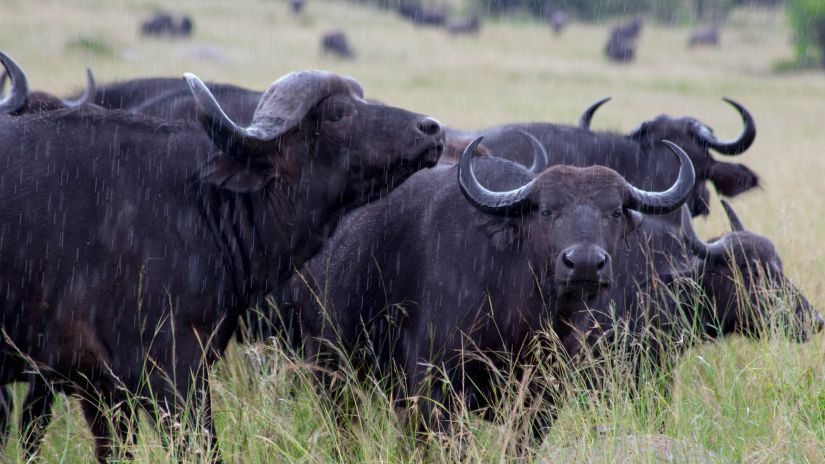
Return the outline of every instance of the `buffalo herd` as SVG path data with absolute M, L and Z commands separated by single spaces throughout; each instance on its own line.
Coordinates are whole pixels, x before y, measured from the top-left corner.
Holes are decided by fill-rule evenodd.
M 221 460 L 211 413 L 210 370 L 243 325 L 251 322 L 253 340 L 273 335 L 313 365 L 321 396 L 336 401 L 335 373 L 345 368 L 377 376 L 400 409 L 416 411 L 417 430 L 449 432 L 455 413 L 466 408 L 495 421 L 500 366 L 513 366 L 513 378 L 521 378 L 534 362 L 533 342 L 549 332 L 563 363 L 575 364 L 580 357 L 606 355 L 604 346 L 627 345 L 641 379 L 641 353 L 661 367 L 688 330 L 707 341 L 735 333 L 758 337 L 777 327 L 795 341 L 805 341 L 824 327 L 825 320 L 786 276 L 772 240 L 747 229 L 728 202 L 722 200 L 732 231 L 708 241 L 697 236 L 691 218 L 711 212 L 708 183 L 722 196 L 733 197 L 760 185 L 758 175 L 744 165 L 717 158 L 743 155 L 756 139 L 756 120 L 741 103 L 726 99 L 743 123 L 741 133 L 731 141 L 718 138 L 711 127 L 694 117 L 656 116 L 626 134 L 592 129 L 593 115 L 608 99 L 592 103 L 575 125 L 542 122 L 510 124 L 471 130 L 443 126 L 431 117 L 366 99 L 361 86 L 354 78 L 317 70 L 287 73 L 263 91 L 203 80 L 187 72 L 182 78 L 144 77 L 99 85 L 89 71 L 86 89 L 68 98 L 29 89 L 25 73 L 8 55 L 0 54 L 10 84 L 0 104 L 0 302 L 0 432 L 5 438 L 12 409 L 9 383 L 27 382 L 20 428 L 26 456 L 36 456 L 57 392 L 78 397 L 95 440 L 98 461 L 114 457 L 117 443 L 131 442 L 137 409 L 143 409 L 160 430 L 197 430 L 205 436 L 211 460 Z M 533 439 L 541 440 L 554 422 L 551 406 L 529 419 Z M 561 393 L 536 381 L 527 386 L 552 406 Z M 251 307 L 267 317 L 269 328 L 253 321 Z

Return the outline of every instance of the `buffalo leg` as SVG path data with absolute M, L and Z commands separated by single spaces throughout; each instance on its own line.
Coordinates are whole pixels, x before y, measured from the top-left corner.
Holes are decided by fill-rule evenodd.
M 201 430 L 206 441 L 206 448 L 209 455 L 208 462 L 217 463 L 221 463 L 222 461 L 220 454 L 216 432 L 212 412 L 211 394 L 207 369 L 202 366 L 198 369 L 200 372 L 194 376 L 197 380 L 192 391 L 178 391 L 179 398 L 186 398 L 187 393 L 191 393 L 192 401 L 192 408 L 188 415 L 188 423 L 190 432 Z M 185 406 L 181 406 L 181 411 L 186 411 Z
M 210 459 L 195 459 L 200 462 L 222 463 L 212 413 L 210 388 L 205 367 L 198 367 L 198 372 L 191 378 L 200 380 L 194 381 L 180 377 L 174 388 L 169 388 L 167 384 L 156 383 L 156 395 L 153 401 L 144 401 L 144 407 L 156 421 L 166 445 L 175 449 L 178 460 L 188 462 L 191 458 L 193 448 L 186 434 L 202 431 L 206 442 L 206 448 Z M 168 382 L 164 379 L 159 382 Z M 180 425 L 184 426 L 182 431 Z
M 100 463 L 105 463 L 112 457 L 115 451 L 115 446 L 109 423 L 104 410 L 105 406 L 102 402 L 98 405 L 94 404 L 89 398 L 82 401 L 82 409 L 95 440 L 97 461 Z
M 31 376 L 28 392 L 23 404 L 20 426 L 21 439 L 28 460 L 38 453 L 43 437 L 52 417 L 51 415 L 55 394 L 51 385 L 39 376 Z

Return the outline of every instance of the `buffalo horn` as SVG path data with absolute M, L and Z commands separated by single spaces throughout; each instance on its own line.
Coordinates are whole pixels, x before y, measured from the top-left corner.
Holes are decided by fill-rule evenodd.
M 589 130 L 591 121 L 593 116 L 597 109 L 610 100 L 613 97 L 605 97 L 599 100 L 598 100 L 593 103 L 584 111 L 579 120 L 579 126 L 580 128 Z
M 695 137 L 706 144 L 713 149 L 721 154 L 728 155 L 737 155 L 742 153 L 748 149 L 754 141 L 756 134 L 756 125 L 751 115 L 744 106 L 733 100 L 725 97 L 723 100 L 735 108 L 739 113 L 742 119 L 744 126 L 743 131 L 737 139 L 730 141 L 719 141 L 712 132 L 707 130 L 701 130 L 695 133 Z
M 26 105 L 28 98 L 28 85 L 26 77 L 22 70 L 9 56 L 0 51 L 0 59 L 11 81 L 11 87 L 7 96 L 0 101 L 0 114 L 14 114 Z
M 359 84 L 354 79 L 322 71 L 300 71 L 285 75 L 271 85 L 261 98 L 253 115 L 251 124 L 247 127 L 240 127 L 227 116 L 215 98 L 203 82 L 192 73 L 185 73 L 184 78 L 189 85 L 197 106 L 198 118 L 207 130 L 214 143 L 226 153 L 236 155 L 240 152 L 250 153 L 240 148 L 252 148 L 252 153 L 256 153 L 258 148 L 268 144 L 298 125 L 310 109 L 327 97 L 335 93 L 347 93 L 358 98 L 363 98 L 363 92 Z
M 650 192 L 639 189 L 625 181 L 630 197 L 626 207 L 647 214 L 664 214 L 674 211 L 684 204 L 694 187 L 695 179 L 695 173 L 691 162 L 687 155 L 681 147 L 668 140 L 662 140 L 679 159 L 680 165 L 678 177 L 674 184 L 667 190 L 663 192 Z
M 533 180 L 521 187 L 510 191 L 502 192 L 493 192 L 481 185 L 473 172 L 472 161 L 477 145 L 482 141 L 483 137 L 478 137 L 467 146 L 462 154 L 459 164 L 458 173 L 459 184 L 462 192 L 469 202 L 483 211 L 494 213 L 500 213 L 523 204 L 526 200 L 532 188 L 535 181 Z
M 681 224 L 685 242 L 692 252 L 701 259 L 706 260 L 711 254 L 711 246 L 699 238 L 693 226 L 690 212 L 687 207 L 683 207 L 681 211 Z
M 527 138 L 533 146 L 534 150 L 534 155 L 533 162 L 529 170 L 534 174 L 538 174 L 545 170 L 550 163 L 550 158 L 543 144 L 533 135 L 523 130 L 518 131 Z
M 87 82 L 83 94 L 76 99 L 72 100 L 62 100 L 65 106 L 70 108 L 79 107 L 92 102 L 96 94 L 96 82 L 93 73 L 89 67 L 86 71 Z
M 728 218 L 731 227 L 733 231 L 744 231 L 746 230 L 743 224 L 736 213 L 731 206 L 726 200 L 722 199 L 721 198 L 721 202 Z

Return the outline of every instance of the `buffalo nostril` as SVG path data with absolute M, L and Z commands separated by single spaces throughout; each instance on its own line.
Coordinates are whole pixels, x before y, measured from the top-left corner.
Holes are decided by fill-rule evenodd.
M 567 253 L 563 253 L 562 256 L 562 263 L 569 269 L 574 269 L 575 267 L 575 263 L 574 261 L 570 259 L 569 255 Z
M 598 259 L 600 260 L 597 264 L 597 270 L 600 271 L 604 269 L 606 265 L 607 261 L 606 256 L 602 255 L 600 255 Z
M 426 117 L 418 121 L 418 129 L 426 135 L 433 136 L 439 135 L 441 131 L 441 127 L 439 123 L 434 118 Z

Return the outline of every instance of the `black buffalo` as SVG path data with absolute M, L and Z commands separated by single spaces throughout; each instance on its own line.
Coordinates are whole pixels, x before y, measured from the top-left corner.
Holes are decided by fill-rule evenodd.
M 421 395 L 416 404 L 428 425 L 442 431 L 448 426 L 455 399 L 439 386 L 444 378 L 473 409 L 487 406 L 494 380 L 484 363 L 462 353 L 509 353 L 511 361 L 520 359 L 536 332 L 549 325 L 563 332 L 554 322 L 603 298 L 613 279 L 611 257 L 622 237 L 632 231 L 639 213 L 660 214 L 676 210 L 686 199 L 693 185 L 693 172 L 686 154 L 670 143 L 682 167 L 671 188 L 659 194 L 638 190 L 609 168 L 554 166 L 536 176 L 517 164 L 496 157 L 470 158 L 479 140 L 466 148 L 458 165 L 443 164 L 430 171 L 418 173 L 383 200 L 360 209 L 344 218 L 335 235 L 292 281 L 284 299 L 300 317 L 303 347 L 309 359 L 326 367 L 318 370 L 322 384 L 329 384 L 325 373 L 335 370 L 339 362 L 336 353 L 352 356 L 357 366 L 375 368 L 382 376 L 398 370 L 396 398 Z M 543 419 L 534 423 L 536 433 L 544 433 Z
M 605 54 L 611 61 L 618 62 L 627 62 L 635 60 L 637 42 L 642 29 L 643 23 L 642 19 L 638 17 L 625 24 L 619 25 L 611 29 L 605 49 Z
M 719 30 L 717 26 L 712 25 L 708 26 L 699 27 L 691 31 L 688 41 L 688 46 L 691 47 L 705 46 L 718 47 L 720 44 Z
M 408 19 L 416 25 L 439 26 L 445 25 L 446 21 L 446 15 L 444 11 L 440 9 L 427 8 L 418 4 L 408 3 L 402 0 L 398 10 L 400 15 Z
M 814 23 L 812 27 L 814 34 L 813 34 L 820 51 L 821 57 L 821 65 L 825 70 L 825 17 L 820 16 Z
M 755 337 L 770 334 L 773 328 L 778 328 L 799 342 L 822 330 L 825 322 L 822 316 L 784 274 L 783 264 L 774 245 L 768 238 L 746 230 L 730 205 L 721 200 L 733 230 L 708 244 L 696 235 L 688 210 L 682 209 L 680 226 L 647 215 L 628 239 L 630 246 L 620 250 L 614 262 L 620 277 L 611 292 L 612 313 L 595 315 L 591 320 L 598 320 L 598 327 L 609 329 L 589 339 L 604 337 L 610 347 L 632 357 L 630 367 L 637 383 L 647 378 L 646 373 L 661 376 L 661 370 L 673 366 L 677 356 L 698 341 L 715 339 L 734 333 Z
M 670 179 L 675 176 L 680 166 L 658 141 L 665 139 L 674 141 L 688 153 L 696 172 L 696 183 L 688 204 L 693 215 L 703 215 L 709 212 L 708 202 L 709 194 L 705 183 L 710 180 L 719 194 L 733 197 L 758 185 L 760 179 L 753 171 L 741 164 L 718 161 L 711 154 L 711 150 L 722 155 L 739 155 L 750 147 L 756 137 L 756 126 L 753 118 L 745 107 L 732 100 L 725 99 L 741 116 L 744 126 L 742 133 L 732 141 L 719 140 L 709 126 L 692 117 L 674 117 L 662 115 L 644 123 L 627 135 L 590 130 L 590 122 L 597 108 L 609 99 L 601 99 L 583 113 L 578 127 L 547 123 L 519 123 L 493 127 L 473 132 L 448 130 L 448 139 L 464 140 L 476 136 L 484 136 L 484 146 L 493 154 L 510 158 L 526 165 L 531 162 L 531 150 L 522 134 L 526 132 L 536 137 L 551 155 L 551 165 L 564 164 L 579 166 L 603 165 L 615 170 L 633 184 L 649 190 L 660 190 L 666 188 Z M 672 222 L 679 223 L 677 215 Z
M 739 333 L 749 336 L 763 336 L 773 327 L 777 327 L 799 341 L 805 341 L 814 333 L 821 331 L 825 323 L 822 316 L 790 280 L 785 276 L 783 262 L 771 240 L 761 235 L 747 230 L 733 209 L 726 201 L 721 200 L 733 230 L 708 243 L 698 237 L 689 218 L 683 216 L 683 227 L 695 261 L 694 266 L 701 277 L 700 286 L 708 297 L 708 306 L 716 310 L 704 326 L 710 338 L 731 333 Z
M 545 22 L 550 25 L 555 34 L 558 35 L 564 30 L 568 23 L 568 18 L 566 13 L 562 10 L 557 8 L 553 8 L 546 11 L 544 17 Z
M 13 59 L 0 51 L 0 60 L 5 70 L 0 81 L 1 91 L 7 79 L 11 82 L 9 92 L 0 102 L 0 114 L 15 116 L 51 111 L 64 108 L 75 108 L 88 104 L 95 95 L 95 81 L 91 70 L 87 69 L 87 86 L 82 95 L 75 99 L 65 100 L 46 92 L 38 91 L 29 92 L 27 76 Z M 39 438 L 30 441 L 30 437 L 39 436 L 36 427 L 38 419 L 49 414 L 53 395 L 47 383 L 43 382 L 37 375 L 31 377 L 30 386 L 23 409 L 20 429 L 28 455 L 32 455 L 36 450 Z M 4 386 L 0 390 L 0 447 L 4 444 L 7 436 L 12 406 L 12 396 L 9 388 Z
M 296 15 L 300 14 L 303 10 L 305 6 L 305 1 L 303 0 L 290 0 L 290 5 L 292 13 Z
M 248 127 L 239 126 L 225 115 L 205 85 L 193 75 L 185 76 L 198 104 L 200 125 L 92 108 L 67 109 L 0 120 L 0 155 L 8 168 L 0 183 L 0 274 L 3 303 L 0 384 L 27 379 L 25 372 L 35 367 L 54 388 L 84 396 L 83 408 L 97 441 L 98 457 L 103 460 L 110 451 L 110 432 L 100 411 L 124 404 L 127 392 L 136 395 L 141 405 L 165 418 L 167 426 L 188 405 L 204 429 L 211 446 L 215 446 L 208 383 L 208 366 L 221 355 L 235 330 L 239 317 L 314 253 L 345 211 L 385 193 L 421 167 L 436 163 L 444 139 L 437 121 L 400 109 L 368 104 L 355 80 L 313 70 L 286 75 L 267 89 Z M 121 422 L 114 427 L 120 434 L 128 428 Z
M 144 20 L 141 24 L 140 31 L 142 35 L 148 36 L 190 37 L 193 31 L 193 20 L 187 15 L 182 15 L 179 19 L 170 13 L 161 11 L 155 13 Z
M 453 19 L 447 22 L 446 26 L 447 32 L 453 35 L 470 34 L 478 34 L 481 27 L 481 20 L 477 14 L 473 14 L 465 17 Z
M 339 30 L 324 33 L 321 38 L 321 49 L 323 53 L 328 53 L 342 58 L 351 59 L 355 57 L 355 55 L 344 32 Z

